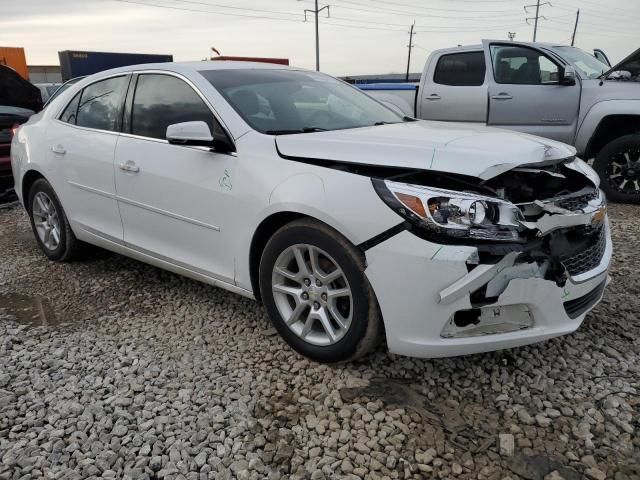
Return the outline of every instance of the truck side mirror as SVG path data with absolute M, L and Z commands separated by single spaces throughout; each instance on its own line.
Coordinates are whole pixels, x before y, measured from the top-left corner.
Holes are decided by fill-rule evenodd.
M 576 84 L 576 74 L 575 69 L 571 66 L 567 66 L 563 69 L 562 73 L 561 84 L 564 85 L 571 86 Z

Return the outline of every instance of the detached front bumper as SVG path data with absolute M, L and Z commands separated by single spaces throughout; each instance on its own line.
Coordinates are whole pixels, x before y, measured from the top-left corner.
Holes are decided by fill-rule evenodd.
M 569 278 L 562 288 L 553 281 L 544 279 L 533 267 L 527 274 L 527 266 L 507 261 L 503 265 L 491 267 L 481 264 L 470 271 L 466 261 L 477 256 L 477 248 L 469 246 L 438 245 L 421 239 L 406 230 L 368 250 L 366 274 L 374 289 L 384 318 L 388 348 L 393 353 L 417 357 L 444 357 L 471 354 L 526 345 L 573 332 L 580 326 L 586 315 L 602 298 L 604 287 L 608 281 L 608 269 L 612 255 L 612 245 L 608 221 L 603 224 L 605 240 L 604 251 L 598 264 L 587 272 Z M 472 304 L 471 292 L 491 283 L 491 288 L 501 291 L 495 300 L 481 305 Z M 453 320 L 457 313 L 481 308 L 483 314 L 475 324 L 460 328 L 455 325 Z M 499 279 L 502 274 L 502 287 Z

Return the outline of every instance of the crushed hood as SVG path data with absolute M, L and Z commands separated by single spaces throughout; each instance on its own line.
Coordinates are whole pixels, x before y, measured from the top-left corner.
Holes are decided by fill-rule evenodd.
M 444 122 L 416 121 L 396 124 L 322 132 L 276 136 L 276 143 L 279 153 L 287 157 L 337 161 L 356 164 L 430 170 L 474 176 L 484 180 L 491 178 L 520 165 L 541 163 L 575 156 L 574 148 L 559 142 L 516 132 L 466 124 L 455 124 Z
M 602 74 L 601 78 L 607 78 L 611 73 L 619 71 L 628 71 L 631 73 L 632 77 L 636 77 L 640 75 L 640 48 L 639 48 L 625 58 L 620 62 L 612 67 L 606 72 Z

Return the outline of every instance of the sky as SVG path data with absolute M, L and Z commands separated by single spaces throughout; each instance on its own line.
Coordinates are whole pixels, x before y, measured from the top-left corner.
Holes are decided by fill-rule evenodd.
M 312 13 L 305 23 L 304 10 L 315 8 L 313 0 L 1 0 L 2 5 L 0 23 L 0 46 L 24 47 L 29 65 L 58 64 L 58 50 L 79 50 L 172 54 L 176 61 L 201 60 L 212 55 L 210 48 L 215 47 L 222 55 L 290 58 L 291 65 L 315 69 L 315 32 Z M 320 70 L 333 75 L 348 75 L 404 72 L 406 68 L 410 25 L 415 22 L 414 47 L 412 51 L 411 72 L 420 72 L 430 52 L 440 48 L 479 43 L 482 38 L 507 39 L 508 32 L 515 32 L 515 40 L 532 41 L 533 21 L 526 18 L 535 16 L 535 7 L 525 9 L 525 5 L 536 4 L 535 0 L 320 0 L 319 7 L 330 5 L 320 13 Z M 541 0 L 537 41 L 570 44 L 576 13 L 580 8 L 580 18 L 575 45 L 591 52 L 595 47 L 604 50 L 612 62 L 617 62 L 640 46 L 640 0 Z

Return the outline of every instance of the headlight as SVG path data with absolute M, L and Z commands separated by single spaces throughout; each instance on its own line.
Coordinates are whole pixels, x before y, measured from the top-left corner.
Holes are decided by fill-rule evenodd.
M 386 203 L 400 215 L 427 234 L 436 241 L 449 242 L 469 242 L 474 243 L 479 241 L 498 242 L 521 242 L 525 240 L 520 236 L 518 220 L 524 220 L 520 211 L 515 205 L 500 199 L 469 193 L 401 183 L 387 180 L 372 179 L 374 187 L 381 198 Z

